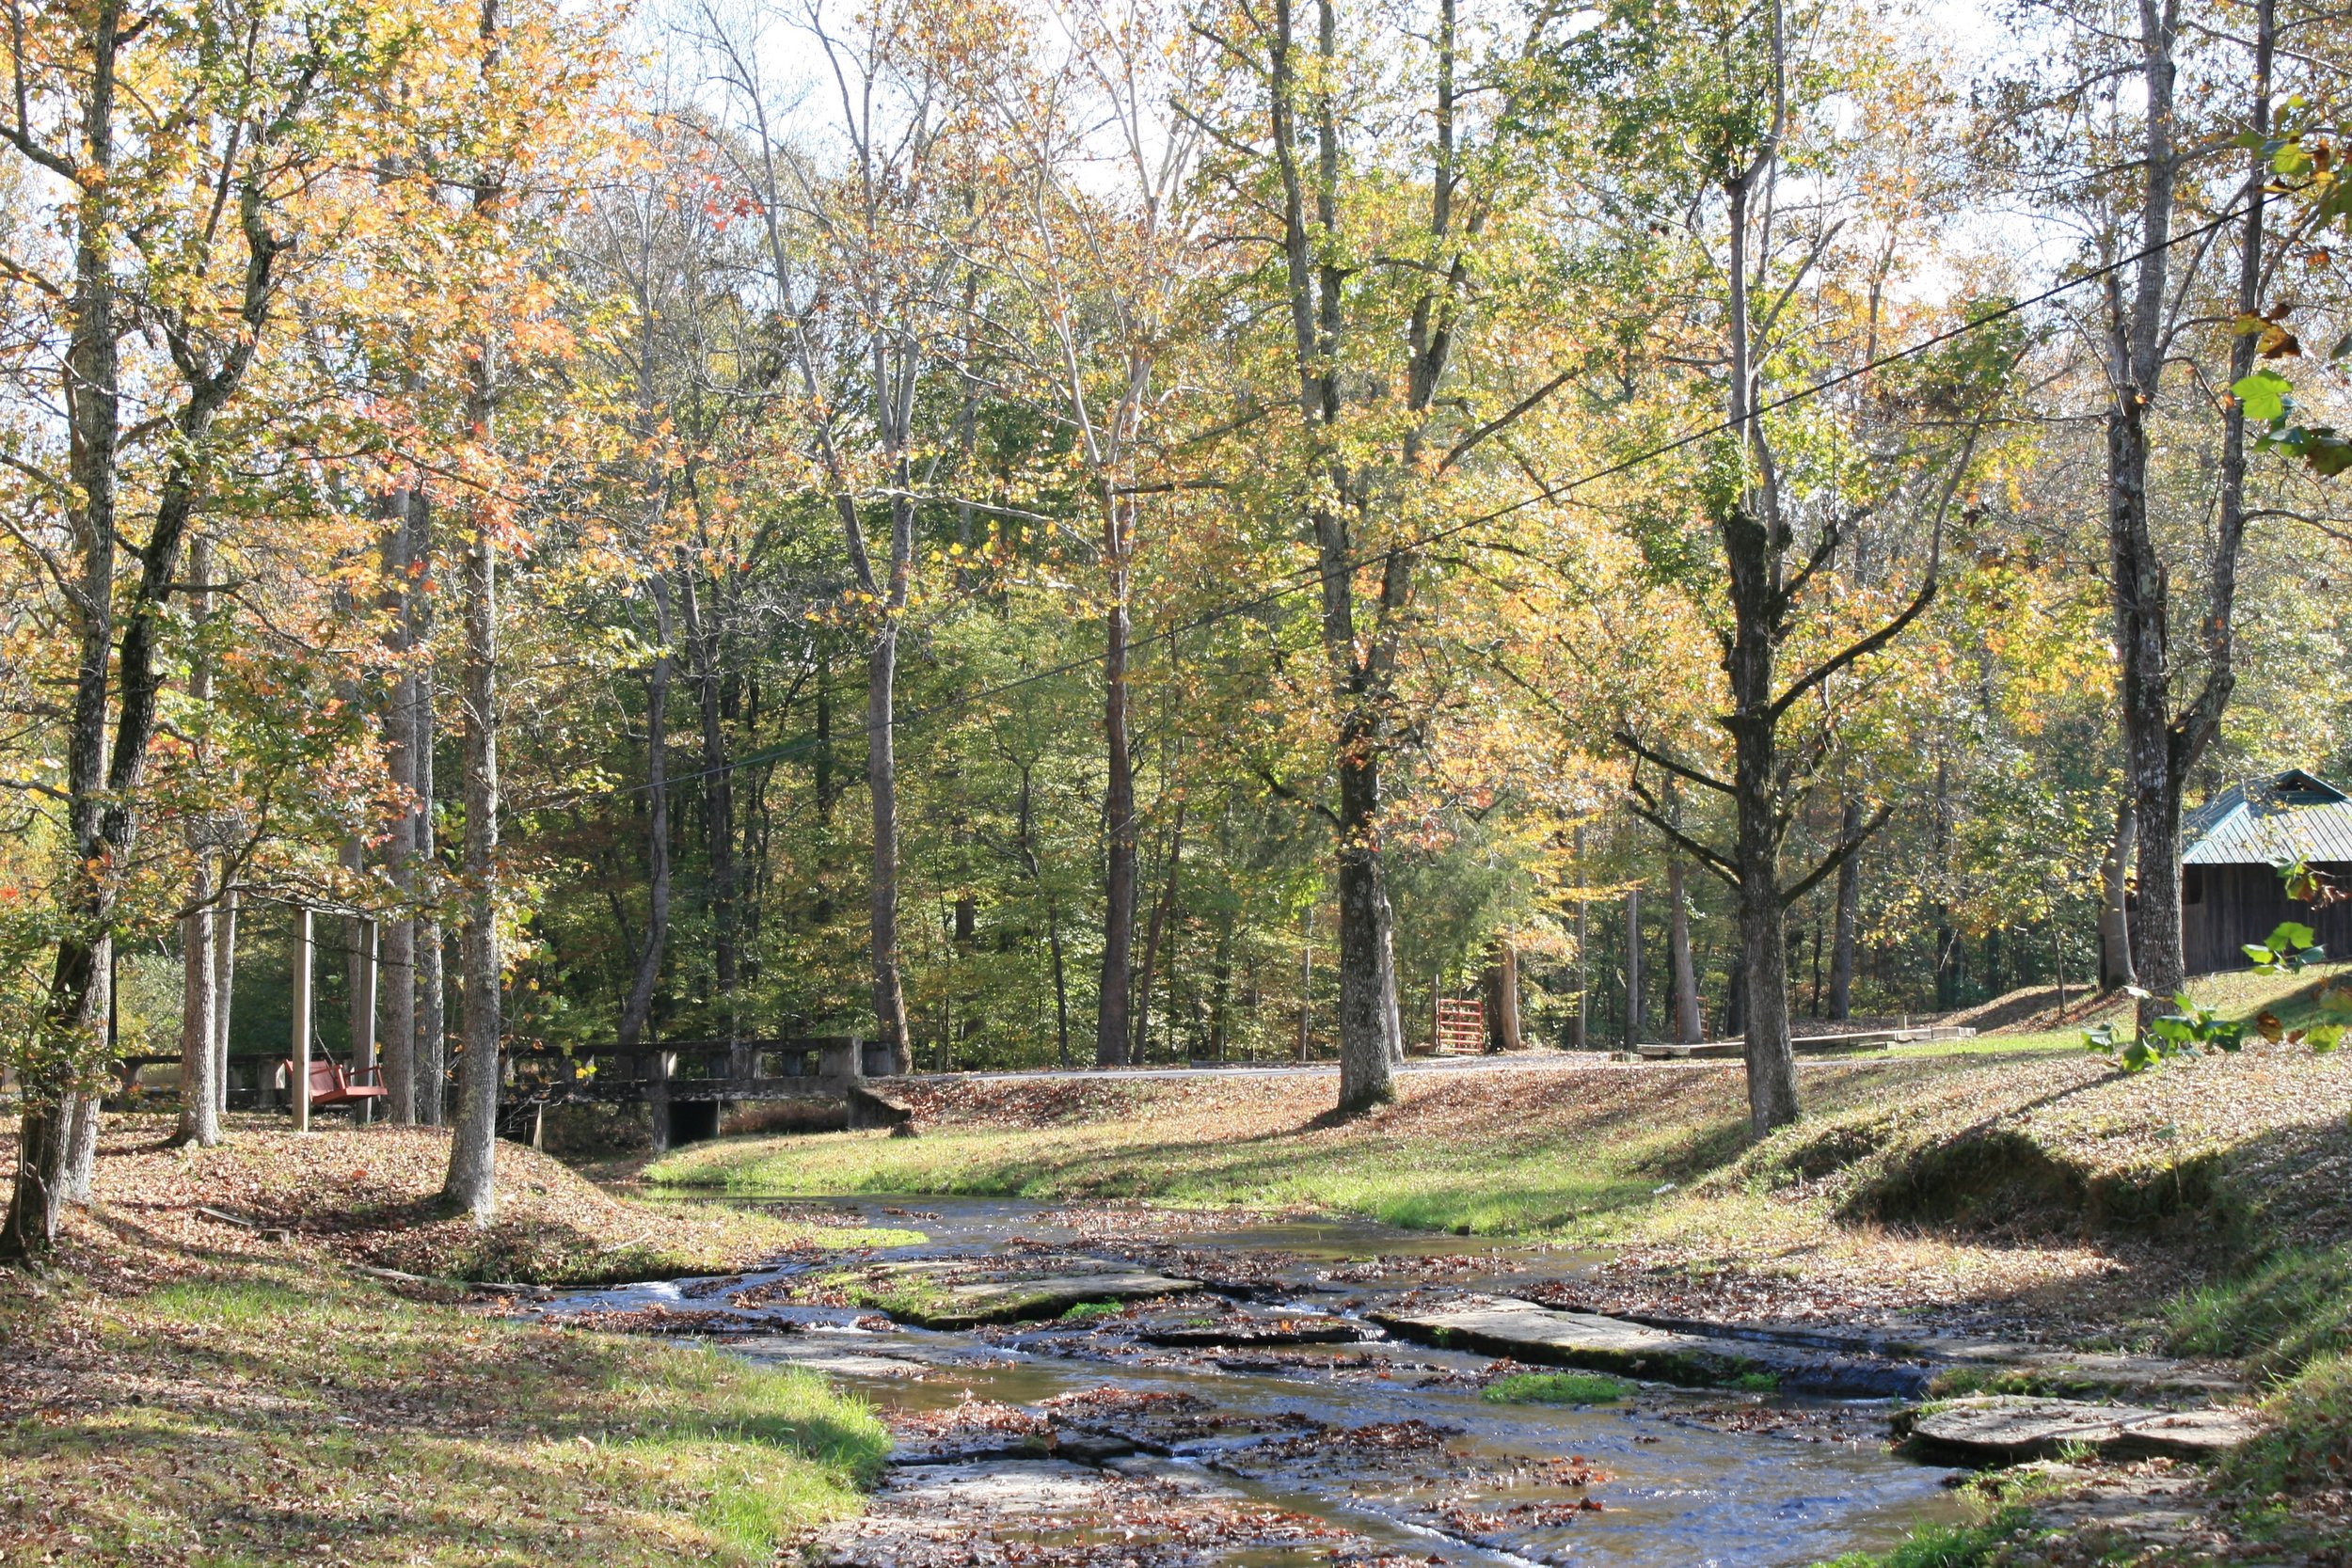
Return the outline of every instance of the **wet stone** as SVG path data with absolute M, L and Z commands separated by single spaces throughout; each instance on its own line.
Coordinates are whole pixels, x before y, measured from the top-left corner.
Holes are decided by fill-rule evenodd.
M 1136 1338 L 1148 1343 L 1169 1348 L 1231 1349 L 1350 1343 L 1373 1337 L 1377 1332 L 1359 1321 L 1316 1311 L 1246 1310 L 1229 1309 L 1222 1311 L 1183 1311 L 1152 1315 L 1127 1325 Z
M 1863 1395 L 1915 1393 L 1925 1385 L 1925 1370 L 1915 1365 L 1828 1354 L 1804 1347 L 1660 1328 L 1597 1314 L 1551 1308 L 1519 1298 L 1468 1295 L 1436 1303 L 1371 1310 L 1365 1316 L 1386 1329 L 1419 1341 L 1542 1364 L 1566 1366 L 1690 1386 L 1724 1386 L 1761 1379 L 1783 1390 Z
M 2255 1423 L 2244 1413 L 2227 1410 L 2168 1412 L 2137 1406 L 2018 1396 L 1981 1396 L 1953 1402 L 1903 1418 L 1912 1441 L 1919 1449 L 1975 1463 L 2006 1463 L 2051 1456 L 2072 1446 L 2086 1446 L 2111 1457 L 2213 1457 L 2236 1447 L 2255 1434 Z
M 1084 1258 L 1046 1256 L 1012 1261 L 977 1263 L 969 1259 L 921 1259 L 880 1265 L 874 1271 L 876 1302 L 902 1321 L 933 1329 L 969 1328 L 979 1324 L 1056 1317 L 1082 1304 L 1140 1300 L 1198 1291 L 1199 1282 L 1132 1266 Z

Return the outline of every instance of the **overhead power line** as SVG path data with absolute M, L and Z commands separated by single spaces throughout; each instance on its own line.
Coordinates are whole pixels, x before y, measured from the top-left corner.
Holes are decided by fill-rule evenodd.
M 1129 656 L 1265 607 L 1397 554 L 1422 550 L 1529 508 L 1555 500 L 1817 397 L 1885 368 L 1911 359 L 2029 310 L 2174 247 L 2201 238 L 2243 216 L 2248 209 L 2243 202 L 2209 221 L 1906 345 L 1758 404 L 1740 420 L 1720 420 L 1570 479 L 1550 483 L 1510 503 L 1443 526 L 1328 569 L 1300 568 L 1289 580 L 1267 583 L 1249 596 L 1216 605 L 1179 623 L 1127 642 Z M 895 731 L 1065 675 L 1099 667 L 1100 657 L 1090 657 L 1047 666 L 894 716 L 889 726 Z M 669 777 L 666 784 L 678 784 L 791 757 L 831 744 L 831 737 L 810 736 L 755 751 L 728 763 Z M 607 794 L 643 793 L 650 784 L 614 785 Z

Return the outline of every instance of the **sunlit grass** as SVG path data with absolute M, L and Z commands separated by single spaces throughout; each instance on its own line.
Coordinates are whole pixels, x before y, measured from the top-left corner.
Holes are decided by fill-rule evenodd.
M 888 1445 L 874 1414 L 807 1372 L 763 1369 L 691 1346 L 539 1327 L 397 1297 L 318 1264 L 219 1262 L 203 1276 L 129 1295 L 17 1296 L 0 1307 L 0 1335 L 38 1342 L 66 1333 L 96 1339 L 100 1359 L 77 1383 L 93 1399 L 0 1428 L 0 1494 L 42 1498 L 41 1518 L 0 1516 L 0 1559 L 112 1565 L 169 1560 L 218 1565 L 316 1559 L 323 1544 L 343 1562 L 451 1568 L 556 1561 L 678 1568 L 689 1563 L 766 1565 L 813 1523 L 853 1513 Z

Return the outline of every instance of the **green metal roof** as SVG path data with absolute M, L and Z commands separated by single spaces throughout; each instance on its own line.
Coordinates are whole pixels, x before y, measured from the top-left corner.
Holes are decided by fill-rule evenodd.
M 2352 862 L 2352 797 L 2303 770 L 2294 769 L 2233 785 L 2183 820 L 2184 865 L 2277 864 L 2300 859 L 2309 862 Z

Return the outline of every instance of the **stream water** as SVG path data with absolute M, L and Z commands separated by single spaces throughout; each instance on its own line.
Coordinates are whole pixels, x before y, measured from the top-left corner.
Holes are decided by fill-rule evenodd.
M 1222 1223 L 1153 1212 L 1073 1211 L 1009 1201 L 861 1198 L 796 1206 L 838 1222 L 920 1231 L 923 1243 L 854 1254 L 852 1264 L 881 1273 L 927 1260 L 963 1259 L 961 1279 L 1038 1258 L 1119 1259 L 1208 1282 L 1217 1293 L 1033 1322 L 948 1331 L 907 1326 L 811 1285 L 844 1263 L 837 1255 L 736 1275 L 576 1292 L 542 1309 L 705 1334 L 735 1354 L 818 1369 L 866 1397 L 890 1422 L 899 1447 L 870 1519 L 827 1539 L 828 1560 L 844 1564 L 1218 1564 L 1254 1568 L 1314 1562 L 1782 1566 L 1891 1544 L 1924 1522 L 1952 1515 L 1945 1471 L 1902 1461 L 1886 1450 L 1884 1402 L 1824 1401 L 1634 1385 L 1629 1399 L 1585 1407 L 1496 1402 L 1483 1396 L 1491 1357 L 1385 1338 L 1362 1315 L 1407 1293 L 1509 1292 L 1514 1282 L 1572 1277 L 1592 1256 L 1338 1222 Z

